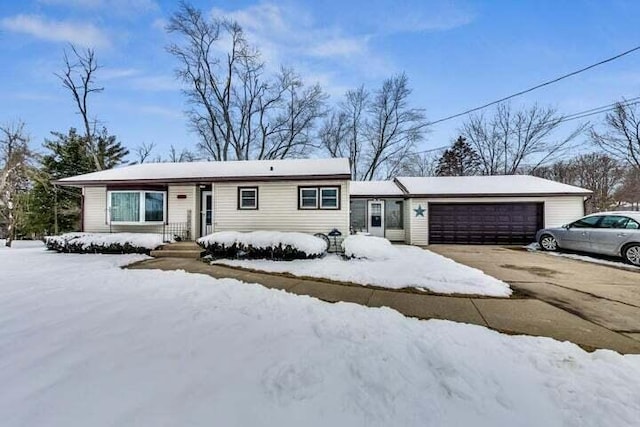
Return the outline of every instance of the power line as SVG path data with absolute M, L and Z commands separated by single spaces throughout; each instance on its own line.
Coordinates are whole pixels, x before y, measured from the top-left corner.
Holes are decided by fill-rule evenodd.
M 617 102 L 598 107 L 593 108 L 574 113 L 569 114 L 563 117 L 557 122 L 558 124 L 599 114 L 600 114 L 612 111 L 616 109 L 618 105 L 627 106 L 631 106 L 640 104 L 640 96 L 636 97 L 630 98 L 621 102 Z M 450 148 L 449 146 L 441 146 L 435 148 L 414 152 L 414 154 L 425 154 L 431 152 L 441 151 Z M 543 125 L 554 120 L 550 120 L 542 123 Z M 516 133 L 512 131 L 511 133 Z
M 596 63 L 545 82 L 494 101 L 465 111 L 461 113 L 456 114 L 430 122 L 429 125 L 435 124 L 450 120 L 488 107 L 497 104 L 533 91 L 552 84 L 581 73 L 596 67 L 618 59 L 631 53 L 640 50 L 640 46 L 636 46 L 636 47 Z

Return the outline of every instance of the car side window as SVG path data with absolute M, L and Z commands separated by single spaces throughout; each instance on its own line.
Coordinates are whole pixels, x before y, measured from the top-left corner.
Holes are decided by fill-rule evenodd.
M 640 229 L 640 224 L 636 221 L 632 219 L 629 218 L 625 228 L 628 229 Z
M 595 228 L 598 223 L 602 217 L 603 216 L 591 216 L 589 217 L 585 217 L 572 223 L 570 227 L 581 228 Z
M 598 228 L 605 228 L 622 229 L 627 227 L 628 221 L 631 219 L 621 216 L 617 216 L 609 215 L 603 217 L 601 222 L 599 223 Z

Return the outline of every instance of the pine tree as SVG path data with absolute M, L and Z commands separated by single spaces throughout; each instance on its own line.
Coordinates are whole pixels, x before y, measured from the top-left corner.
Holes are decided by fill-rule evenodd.
M 96 147 L 96 156 L 87 149 L 86 137 L 77 133 L 76 128 L 71 128 L 67 134 L 56 132 L 51 132 L 53 138 L 45 140 L 43 147 L 49 152 L 42 156 L 40 171 L 34 179 L 33 187 L 24 202 L 29 206 L 27 219 L 23 225 L 23 233 L 39 236 L 77 230 L 80 228 L 81 190 L 77 188 L 56 186 L 52 182 L 62 178 L 96 171 L 96 157 L 102 169 L 110 169 L 123 163 L 124 158 L 128 153 L 127 149 L 103 128 L 101 132 L 94 136 L 94 147 Z
M 471 145 L 467 143 L 465 138 L 461 136 L 452 144 L 450 148 L 445 151 L 439 160 L 436 172 L 436 176 L 460 176 L 475 175 L 479 173 L 480 160 L 478 155 Z

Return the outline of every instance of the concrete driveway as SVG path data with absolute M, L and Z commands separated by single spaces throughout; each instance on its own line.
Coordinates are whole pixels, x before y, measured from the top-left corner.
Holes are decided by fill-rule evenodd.
M 606 328 L 626 335 L 640 341 L 640 272 L 550 255 L 540 252 L 531 252 L 519 247 L 441 245 L 431 245 L 428 249 L 485 272 L 510 284 L 515 291 L 541 300 Z

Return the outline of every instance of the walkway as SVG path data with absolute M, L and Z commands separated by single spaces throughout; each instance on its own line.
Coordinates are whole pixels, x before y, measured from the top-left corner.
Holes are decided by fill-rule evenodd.
M 361 286 L 350 284 L 291 277 L 275 274 L 257 272 L 225 266 L 207 264 L 199 260 L 172 258 L 157 258 L 131 265 L 127 268 L 137 269 L 184 270 L 188 272 L 206 274 L 215 278 L 231 278 L 250 283 L 257 283 L 269 288 L 286 290 L 291 293 L 315 297 L 328 302 L 350 302 L 370 307 L 390 307 L 407 316 L 423 319 L 443 319 L 485 326 L 504 333 L 546 336 L 563 341 L 571 341 L 588 350 L 603 348 L 615 350 L 621 353 L 640 353 L 640 342 L 579 317 L 540 300 L 532 298 L 514 298 L 458 297 L 428 294 L 413 290 L 393 290 Z

